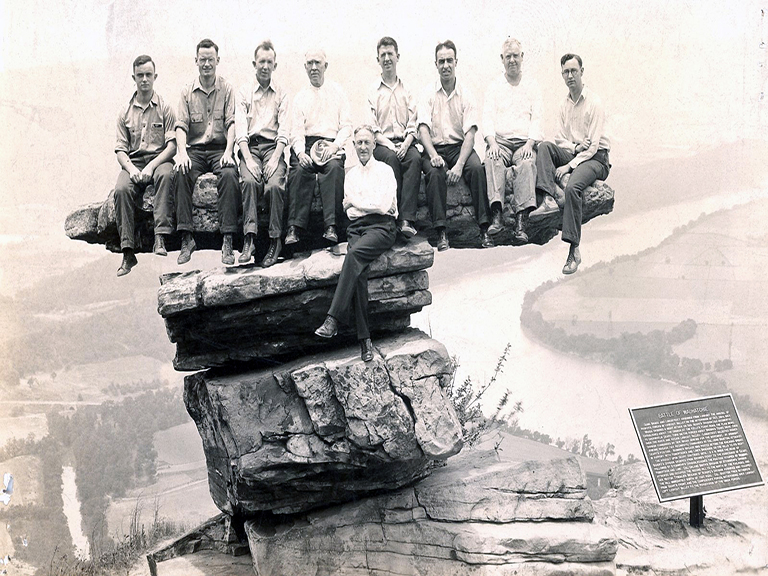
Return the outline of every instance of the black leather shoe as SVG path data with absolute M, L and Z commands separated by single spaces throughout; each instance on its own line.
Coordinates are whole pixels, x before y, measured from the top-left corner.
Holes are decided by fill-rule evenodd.
M 411 238 L 417 234 L 417 230 L 413 226 L 409 220 L 403 220 L 399 226 L 399 230 L 403 236 L 407 238 Z
M 359 341 L 361 350 L 361 359 L 365 362 L 371 361 L 373 358 L 373 346 L 372 342 L 370 338 L 366 338 Z
M 285 245 L 289 245 L 294 244 L 299 242 L 298 232 L 297 227 L 292 225 L 293 226 L 289 226 L 287 234 L 285 240 Z
M 255 235 L 252 233 L 248 233 L 245 237 L 243 248 L 239 257 L 238 260 L 239 263 L 248 263 L 251 259 L 255 250 L 255 243 L 254 239 Z
M 445 228 L 440 228 L 438 232 L 437 251 L 443 251 L 448 250 L 450 247 L 447 237 L 446 233 Z
M 155 234 L 153 249 L 153 254 L 161 256 L 167 256 L 167 251 L 165 245 L 164 236 L 161 234 Z
M 230 265 L 234 264 L 235 260 L 233 251 L 232 246 L 232 234 L 225 234 L 223 237 L 222 250 L 222 254 L 221 259 L 222 263 L 226 265 Z
M 132 250 L 126 250 L 123 255 L 123 259 L 120 267 L 117 272 L 118 277 L 124 276 L 130 272 L 132 268 L 138 264 L 138 262 Z
M 338 237 L 335 226 L 331 225 L 326 228 L 323 237 L 326 240 L 335 244 L 338 243 Z
M 515 218 L 514 237 L 515 241 L 521 243 L 528 243 L 528 237 L 526 231 L 527 212 L 523 211 L 515 213 Z
M 494 247 L 494 243 L 490 236 L 488 230 L 481 231 L 481 244 L 482 248 L 490 248 Z
M 333 317 L 327 314 L 325 321 L 319 328 L 315 330 L 315 335 L 324 338 L 331 338 L 335 336 L 338 332 L 338 325 L 337 320 Z
M 280 238 L 271 238 L 270 245 L 268 251 L 265 257 L 261 262 L 261 266 L 265 268 L 269 267 L 275 264 L 281 252 L 282 248 L 282 244 Z
M 177 262 L 180 265 L 184 264 L 190 261 L 191 255 L 196 248 L 196 244 L 193 237 L 191 233 L 187 232 L 183 232 L 182 244 L 181 249 L 178 257 Z

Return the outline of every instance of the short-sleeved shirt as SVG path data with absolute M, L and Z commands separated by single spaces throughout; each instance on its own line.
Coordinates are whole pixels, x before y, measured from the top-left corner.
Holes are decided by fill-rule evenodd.
M 368 96 L 368 104 L 369 110 L 368 121 L 375 132 L 379 132 L 390 139 L 403 139 L 409 134 L 416 135 L 416 103 L 410 92 L 406 89 L 399 77 L 394 86 L 389 86 L 382 79 L 378 82 Z
M 159 154 L 175 136 L 175 116 L 171 107 L 166 104 L 160 95 L 155 92 L 146 106 L 139 104 L 137 100 L 137 92 L 133 95 L 127 107 L 120 114 L 117 121 L 116 141 L 115 152 L 123 151 L 131 158 L 148 155 L 153 157 Z
M 476 101 L 470 90 L 457 81 L 453 91 L 448 95 L 442 87 L 440 81 L 431 84 L 426 88 L 419 105 L 418 112 L 418 125 L 424 124 L 429 128 L 433 144 L 438 145 L 462 143 L 465 138 L 465 134 L 473 127 L 477 128 L 478 124 Z
M 198 77 L 182 91 L 177 113 L 176 128 L 182 128 L 187 134 L 187 145 L 191 147 L 212 144 L 226 145 L 226 137 L 228 129 L 235 121 L 235 95 L 232 87 L 224 78 L 217 76 L 213 86 L 207 92 L 202 86 Z
M 257 136 L 288 145 L 289 130 L 288 101 L 287 93 L 272 81 L 265 90 L 256 79 L 242 87 L 238 95 L 237 104 L 235 115 L 236 121 L 236 142 L 248 141 L 252 137 Z

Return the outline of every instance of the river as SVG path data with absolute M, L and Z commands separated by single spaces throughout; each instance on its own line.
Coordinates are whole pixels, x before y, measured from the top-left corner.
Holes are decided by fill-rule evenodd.
M 77 496 L 76 475 L 74 468 L 70 466 L 64 466 L 62 470 L 62 487 L 63 509 L 71 535 L 77 557 L 87 560 L 89 557 L 89 547 L 87 538 L 84 534 L 82 528 L 82 520 L 79 500 Z

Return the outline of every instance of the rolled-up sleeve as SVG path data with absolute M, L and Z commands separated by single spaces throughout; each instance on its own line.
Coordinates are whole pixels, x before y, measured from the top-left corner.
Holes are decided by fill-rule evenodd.
M 189 132 L 190 115 L 189 117 L 189 96 L 188 89 L 184 89 L 181 94 L 177 110 L 175 128 L 180 128 L 186 132 Z
M 365 118 L 366 123 L 373 129 L 374 133 L 382 131 L 378 121 L 377 113 L 378 103 L 378 87 L 369 93 L 367 100 L 367 108 Z
M 224 90 L 224 125 L 225 133 L 235 122 L 235 93 L 232 87 L 229 83 L 226 83 Z
M 432 108 L 434 93 L 429 87 L 424 93 L 419 101 L 417 111 L 417 126 L 424 125 L 431 130 L 432 126 Z
M 496 99 L 495 88 L 493 84 L 487 89 L 483 108 L 482 125 L 482 137 L 495 137 L 496 133 L 495 127 Z
M 277 110 L 277 118 L 278 126 L 276 142 L 281 142 L 285 145 L 288 144 L 290 129 L 290 121 L 289 100 L 287 94 L 284 90 L 280 89 L 276 95 L 278 99 Z
M 477 128 L 479 123 L 477 106 L 473 94 L 467 89 L 463 87 L 462 90 L 462 105 L 463 111 L 462 130 L 465 135 L 473 128 Z
M 247 112 L 249 101 L 248 95 L 249 97 L 250 90 L 248 86 L 244 86 L 238 93 L 235 114 L 235 125 L 236 143 L 245 142 L 249 141 L 248 128 Z
M 416 135 L 417 127 L 417 107 L 416 100 L 412 94 L 409 91 L 407 95 L 408 109 L 408 118 L 407 123 L 405 129 L 405 136 L 411 134 Z
M 118 118 L 116 128 L 116 138 L 115 153 L 122 151 L 122 152 L 129 153 L 130 139 L 130 133 L 125 123 L 126 115 L 125 111 L 122 111 Z
M 170 106 L 163 101 L 161 104 L 161 112 L 163 116 L 163 122 L 165 134 L 165 145 L 175 140 L 175 131 L 176 119 L 175 114 L 171 106 Z

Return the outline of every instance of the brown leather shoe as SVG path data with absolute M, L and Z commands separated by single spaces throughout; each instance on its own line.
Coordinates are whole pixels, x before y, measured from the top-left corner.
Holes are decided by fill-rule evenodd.
M 331 338 L 335 336 L 338 332 L 338 323 L 336 319 L 331 315 L 327 315 L 325 321 L 319 328 L 315 330 L 315 335 L 324 338 Z
M 196 244 L 193 237 L 192 233 L 188 232 L 184 232 L 182 236 L 182 243 L 180 252 L 178 257 L 177 262 L 180 265 L 184 264 L 190 261 L 191 255 L 196 248 Z
M 336 227 L 330 224 L 325 230 L 323 237 L 326 240 L 335 244 L 338 243 L 338 237 Z
M 245 237 L 243 248 L 239 257 L 238 262 L 242 264 L 250 262 L 251 259 L 255 250 L 255 234 L 251 233 L 247 233 Z
M 270 245 L 268 251 L 264 259 L 262 260 L 261 265 L 262 267 L 267 268 L 275 264 L 281 252 L 282 248 L 282 243 L 280 238 L 271 238 Z
M 445 228 L 439 228 L 438 232 L 437 251 L 444 251 L 450 248 L 449 242 L 446 233 Z
M 163 234 L 155 234 L 153 249 L 153 254 L 160 256 L 167 256 L 167 251 L 165 245 L 165 240 Z
M 285 240 L 285 246 L 289 245 L 294 244 L 299 242 L 298 230 L 297 227 L 292 225 L 293 226 L 289 226 L 287 234 Z
M 221 259 L 222 263 L 226 265 L 230 265 L 234 264 L 235 260 L 233 251 L 232 246 L 232 234 L 224 234 L 223 238 L 222 249 L 222 255 Z
M 371 361 L 373 358 L 373 347 L 372 342 L 370 338 L 367 338 L 359 340 L 361 351 L 361 359 L 365 362 Z
M 126 249 L 123 254 L 123 259 L 120 267 L 117 272 L 118 277 L 124 276 L 130 272 L 132 268 L 138 264 L 138 262 L 133 251 L 134 250 Z
M 487 231 L 489 235 L 495 235 L 502 231 L 504 228 L 502 217 L 502 211 L 499 207 L 495 207 L 493 211 L 493 215 L 492 222 Z

